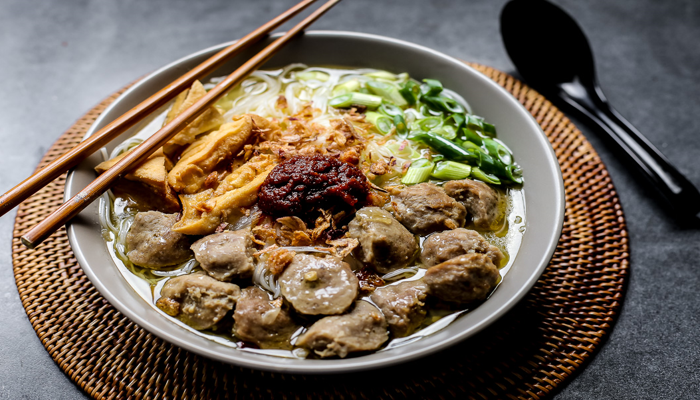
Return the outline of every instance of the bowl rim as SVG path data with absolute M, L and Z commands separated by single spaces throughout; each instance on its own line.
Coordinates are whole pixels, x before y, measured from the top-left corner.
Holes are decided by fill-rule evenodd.
M 532 126 L 539 134 L 539 140 L 544 141 L 547 155 L 546 162 L 555 169 L 554 192 L 558 195 L 555 203 L 553 230 L 548 238 L 545 250 L 526 281 L 503 304 L 477 323 L 445 340 L 427 346 L 423 346 L 396 354 L 383 351 L 384 358 L 363 361 L 364 356 L 336 360 L 295 360 L 291 363 L 279 363 L 270 362 L 271 356 L 241 352 L 239 356 L 231 356 L 207 349 L 163 330 L 153 324 L 145 317 L 129 307 L 104 284 L 92 268 L 82 251 L 74 225 L 71 220 L 66 227 L 69 242 L 78 262 L 88 278 L 97 289 L 116 309 L 147 331 L 177 346 L 214 360 L 245 367 L 273 372 L 319 374 L 342 373 L 386 367 L 413 360 L 452 346 L 477 333 L 503 316 L 529 292 L 552 258 L 562 231 L 565 211 L 565 197 L 563 177 L 554 151 L 546 136 L 532 115 L 505 89 L 483 74 L 460 60 L 429 48 L 409 42 L 379 35 L 345 31 L 314 30 L 305 32 L 304 37 L 360 39 L 382 42 L 386 44 L 410 48 L 423 52 L 427 52 L 449 63 L 457 63 L 495 90 L 504 94 L 514 102 Z M 104 123 L 110 111 L 153 78 L 166 71 L 179 66 L 205 54 L 217 51 L 235 42 L 231 41 L 209 47 L 185 56 L 158 69 L 142 78 L 119 96 L 101 113 L 88 130 L 83 139 L 95 133 L 97 127 Z M 67 177 L 63 201 L 69 200 L 77 167 L 70 171 Z M 282 35 L 281 34 L 270 35 L 271 40 Z M 173 326 L 178 326 L 170 321 Z

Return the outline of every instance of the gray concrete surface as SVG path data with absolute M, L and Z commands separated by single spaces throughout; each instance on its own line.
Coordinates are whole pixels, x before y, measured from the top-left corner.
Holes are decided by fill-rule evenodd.
M 162 65 L 201 48 L 241 36 L 291 5 L 293 1 L 174 1 L 0 0 L 0 191 L 4 192 L 31 172 L 46 149 L 71 123 L 96 103 L 125 84 Z M 700 229 L 679 227 L 664 215 L 645 184 L 619 162 L 615 152 L 587 127 L 581 126 L 607 165 L 620 196 L 628 222 L 632 254 L 632 273 L 622 312 L 612 334 L 591 363 L 556 395 L 556 399 L 700 399 L 700 295 Z M 696 185 L 700 186 L 700 119 L 698 113 L 700 102 L 700 3 L 694 0 L 660 2 L 652 0 L 591 1 L 556 0 L 580 22 L 593 45 L 601 82 L 612 103 L 675 163 Z M 385 35 L 415 42 L 463 59 L 480 62 L 507 71 L 513 70 L 501 43 L 497 20 L 504 1 L 346 0 L 313 26 L 319 29 L 353 30 Z M 10 251 L 14 212 L 0 220 L 0 399 L 78 399 L 87 397 L 58 369 L 35 335 L 21 305 L 12 273 Z M 542 38 L 542 56 L 546 58 L 547 38 Z

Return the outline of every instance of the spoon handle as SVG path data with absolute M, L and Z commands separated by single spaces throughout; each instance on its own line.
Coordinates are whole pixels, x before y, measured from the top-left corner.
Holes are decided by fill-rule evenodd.
M 672 208 L 672 212 L 680 217 L 700 217 L 700 194 L 695 186 L 671 164 L 667 158 L 645 137 L 629 122 L 610 106 L 598 85 L 594 85 L 589 88 L 579 84 L 562 84 L 559 96 L 568 104 L 573 107 L 610 136 L 629 157 L 634 161 L 641 171 L 658 190 Z

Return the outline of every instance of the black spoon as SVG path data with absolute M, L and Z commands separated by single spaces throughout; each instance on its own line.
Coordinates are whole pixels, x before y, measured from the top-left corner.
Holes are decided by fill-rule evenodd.
M 596 79 L 593 55 L 586 36 L 575 21 L 560 8 L 544 0 L 513 0 L 506 4 L 501 15 L 501 33 L 506 50 L 521 76 L 534 88 L 546 96 L 559 98 L 609 135 L 636 164 L 671 206 L 672 213 L 681 218 L 700 217 L 700 194 L 690 181 L 681 174 L 655 146 L 609 105 Z M 541 50 L 544 42 L 551 53 L 543 57 Z

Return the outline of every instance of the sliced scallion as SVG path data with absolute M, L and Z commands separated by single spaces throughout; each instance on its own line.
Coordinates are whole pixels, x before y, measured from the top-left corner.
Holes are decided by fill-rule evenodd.
M 370 81 L 365 83 L 366 88 L 372 93 L 385 99 L 393 103 L 398 106 L 403 106 L 407 105 L 407 102 L 399 92 L 397 87 L 389 83 L 378 81 Z
M 411 167 L 415 167 L 417 168 L 429 166 L 434 166 L 434 164 L 429 160 L 425 158 L 419 158 L 412 162 Z
M 431 109 L 427 104 L 422 104 L 419 109 L 420 113 L 425 116 L 436 116 L 441 117 L 443 116 L 443 112 Z
M 478 162 L 481 154 L 478 150 L 470 149 L 466 149 L 461 147 L 455 143 L 432 132 L 420 132 L 411 136 L 411 140 L 422 142 L 429 146 L 438 153 L 442 154 L 447 158 L 452 160 L 461 161 Z
M 428 118 L 423 118 L 414 122 L 414 127 L 423 131 L 430 131 L 441 126 L 442 124 L 442 119 L 438 117 L 426 117 Z
M 472 167 L 466 164 L 450 161 L 444 161 L 437 163 L 431 175 L 431 176 L 437 179 L 446 180 L 453 180 L 464 179 L 470 176 L 471 171 Z
M 468 141 L 472 142 L 480 146 L 481 145 L 483 144 L 483 138 L 480 136 L 474 131 L 468 128 L 464 128 L 462 131 Z
M 376 112 L 366 112 L 365 117 L 366 121 L 372 123 L 379 132 L 383 135 L 390 133 L 393 125 L 392 123 L 392 119 L 380 113 Z
M 438 161 L 443 161 L 445 158 L 445 156 L 441 154 L 436 154 L 438 155 L 432 155 L 431 157 L 431 161 L 435 163 L 440 162 Z
M 457 132 L 455 128 L 451 125 L 444 125 L 443 123 L 443 125 L 437 128 L 433 129 L 433 133 L 434 132 L 439 135 L 446 139 L 451 140 L 455 139 L 457 135 Z
M 352 79 L 340 84 L 335 86 L 332 93 L 334 97 L 344 94 L 357 91 L 360 87 L 360 82 L 356 79 Z
M 456 113 L 454 113 L 449 116 L 449 117 L 445 119 L 445 124 L 453 125 L 458 132 L 465 124 L 466 119 L 465 115 Z
M 424 84 L 421 85 L 421 93 L 424 95 L 431 96 L 438 95 L 443 90 L 443 86 L 441 82 L 437 80 L 431 79 L 423 79 Z
M 355 92 L 351 92 L 332 98 L 328 104 L 335 108 L 348 108 L 354 105 L 366 106 L 371 109 L 375 109 L 381 105 L 382 99 L 381 97 L 373 95 Z
M 494 175 L 483 172 L 480 168 L 476 167 L 472 167 L 471 172 L 471 176 L 484 182 L 490 184 L 496 185 L 500 185 L 501 183 L 500 179 Z
M 414 81 L 408 80 L 399 91 L 402 96 L 407 102 L 408 104 L 413 105 L 418 101 L 418 94 L 420 93 L 419 84 Z
M 428 180 L 432 172 L 434 167 L 433 163 L 425 159 L 420 159 L 415 161 L 414 161 L 401 181 L 402 184 L 409 185 L 417 184 Z
M 295 73 L 296 78 L 302 80 L 318 80 L 324 82 L 328 80 L 329 79 L 329 75 L 323 72 L 319 71 L 301 71 L 303 72 L 299 72 Z
M 505 175 L 508 180 L 514 183 L 519 184 L 523 183 L 522 175 L 522 171 L 519 165 L 515 164 L 505 166 Z
M 512 154 L 506 147 L 499 143 L 498 144 L 497 157 L 504 165 L 509 166 L 513 164 L 513 158 Z
M 462 147 L 466 149 L 471 149 L 476 150 L 482 153 L 483 153 L 487 152 L 479 146 L 474 143 L 470 141 L 463 141 L 461 144 Z
M 480 117 L 472 115 L 468 115 L 466 123 L 468 127 L 474 130 L 481 131 L 481 132 L 490 136 L 496 136 L 496 131 L 495 126 L 484 121 L 484 119 Z
M 498 157 L 498 143 L 493 140 L 488 138 L 484 138 L 483 140 L 483 144 L 489 154 L 493 157 Z
M 483 128 L 484 133 L 485 133 L 491 136 L 495 136 L 496 134 L 496 130 L 495 126 L 489 123 L 485 122 L 483 122 L 483 124 L 484 130 Z
M 392 81 L 397 79 L 397 75 L 394 74 L 386 71 L 382 71 L 381 70 L 377 71 L 363 74 L 365 76 L 369 77 L 373 79 L 383 79 Z
M 421 95 L 421 100 L 425 102 L 432 109 L 444 112 L 459 113 L 465 113 L 466 111 L 463 106 L 453 99 L 440 95 L 432 96 L 434 95 Z
M 403 117 L 404 114 L 402 109 L 401 108 L 394 105 L 393 104 L 384 102 L 381 106 L 380 106 L 378 111 L 390 117 L 395 117 L 393 116 L 399 115 Z
M 394 115 L 393 120 L 393 122 L 396 127 L 396 132 L 400 135 L 406 135 L 407 131 L 406 123 L 402 114 L 397 114 L 399 115 Z
M 480 156 L 480 160 L 477 166 L 484 172 L 493 174 L 498 175 L 503 175 L 505 167 L 499 160 L 486 153 L 482 153 Z

